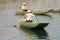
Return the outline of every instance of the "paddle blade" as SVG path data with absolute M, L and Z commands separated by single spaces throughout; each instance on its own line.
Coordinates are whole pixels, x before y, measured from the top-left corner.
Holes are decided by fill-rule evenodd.
M 13 26 L 16 27 L 16 25 Z

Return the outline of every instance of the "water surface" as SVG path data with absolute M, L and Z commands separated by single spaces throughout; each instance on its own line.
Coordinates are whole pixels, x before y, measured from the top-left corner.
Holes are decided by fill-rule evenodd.
M 23 29 L 19 28 L 19 26 L 18 24 L 16 29 L 13 25 L 16 23 L 16 21 L 20 19 L 20 16 L 17 16 L 15 15 L 17 10 L 19 10 L 21 3 L 26 2 L 28 7 L 30 8 L 28 9 L 35 10 L 39 10 L 49 8 L 54 8 L 58 9 L 60 7 L 59 4 L 60 1 L 59 0 L 55 1 L 57 0 L 51 0 L 53 1 L 49 0 L 44 1 L 46 0 L 0 0 L 0 40 L 60 40 L 60 14 L 58 13 L 52 15 L 52 17 L 44 16 L 37 16 L 37 17 L 40 23 L 41 22 L 49 22 L 49 25 L 45 28 L 43 30 L 37 29 L 39 30 L 33 29 L 35 30 L 31 29 L 33 30 Z

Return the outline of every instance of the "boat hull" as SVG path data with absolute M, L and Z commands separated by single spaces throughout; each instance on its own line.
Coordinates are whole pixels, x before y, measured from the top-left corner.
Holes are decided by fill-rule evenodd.
M 21 22 L 20 25 L 21 27 L 30 28 L 39 28 L 37 27 L 42 28 L 43 28 L 47 26 L 49 23 L 36 23 L 32 22 L 34 23 L 30 22 Z
M 52 11 L 52 9 L 48 10 L 44 10 L 40 11 L 33 11 L 33 14 L 36 15 L 49 15 L 46 13 L 50 13 L 48 12 Z M 26 12 L 21 11 L 17 11 L 16 15 L 24 15 Z

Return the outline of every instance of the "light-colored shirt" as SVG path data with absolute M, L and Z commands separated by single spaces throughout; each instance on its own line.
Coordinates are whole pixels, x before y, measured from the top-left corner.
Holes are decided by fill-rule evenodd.
M 31 13 L 32 14 L 25 14 L 26 16 L 26 20 L 32 20 L 32 17 L 35 16 L 35 15 Z

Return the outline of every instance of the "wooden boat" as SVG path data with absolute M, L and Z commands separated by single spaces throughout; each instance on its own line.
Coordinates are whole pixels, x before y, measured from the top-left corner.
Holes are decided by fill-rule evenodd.
M 48 13 L 53 10 L 51 9 L 47 10 L 43 10 L 39 11 L 33 11 L 32 10 L 33 14 L 38 15 L 49 15 L 46 13 Z M 24 15 L 26 12 L 21 11 L 17 11 L 16 15 Z
M 21 21 L 20 24 L 21 27 L 28 28 L 39 28 L 37 27 L 42 28 L 46 27 L 49 23 L 44 23 L 32 22 L 27 22 Z

